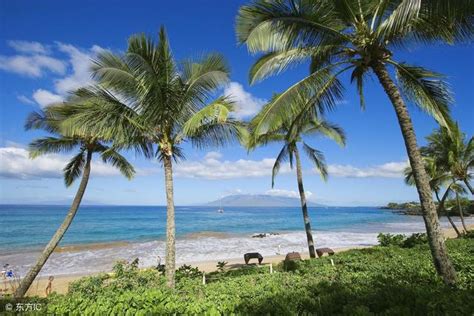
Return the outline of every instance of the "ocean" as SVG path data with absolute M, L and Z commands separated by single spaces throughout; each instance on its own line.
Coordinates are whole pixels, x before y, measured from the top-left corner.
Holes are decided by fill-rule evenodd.
M 61 251 L 54 253 L 42 271 L 41 275 L 82 274 L 110 270 L 116 260 L 132 260 L 137 257 L 143 267 L 156 265 L 160 258 L 164 263 L 166 226 L 166 208 L 162 206 L 82 206 L 61 243 Z M 216 207 L 178 207 L 176 209 L 177 245 L 177 264 L 242 257 L 243 253 L 258 251 L 264 256 L 287 253 L 292 251 L 307 252 L 301 209 L 296 207 L 226 207 L 224 213 L 218 213 Z M 376 235 L 380 232 L 402 233 L 423 232 L 424 228 L 422 217 L 400 215 L 387 210 L 370 207 L 309 207 L 316 247 L 340 248 L 373 245 L 377 243 Z M 60 224 L 68 210 L 68 206 L 22 205 L 0 205 L 0 265 L 10 264 L 20 276 L 24 274 Z M 256 233 L 276 233 L 265 238 L 251 238 Z M 447 221 L 442 220 L 443 227 L 448 227 Z

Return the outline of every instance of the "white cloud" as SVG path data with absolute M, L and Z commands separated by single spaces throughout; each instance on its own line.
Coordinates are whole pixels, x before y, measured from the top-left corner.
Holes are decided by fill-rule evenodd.
M 63 175 L 62 171 L 64 167 L 69 161 L 69 157 L 64 155 L 52 154 L 41 156 L 35 159 L 30 159 L 28 151 L 27 149 L 15 147 L 0 147 L 0 177 L 4 178 L 27 179 L 54 178 L 61 178 Z M 115 176 L 120 174 L 118 170 L 100 161 L 94 161 L 92 168 L 91 174 L 97 176 Z
M 23 95 L 18 95 L 17 98 L 20 102 L 25 103 L 23 104 L 33 105 L 36 103 L 34 102 L 29 98 Z
M 41 89 L 37 89 L 33 94 L 33 99 L 43 108 L 48 105 L 54 103 L 62 102 L 63 101 L 63 97 L 59 95 L 52 93 L 49 91 Z
M 258 98 L 254 96 L 248 92 L 244 90 L 243 86 L 239 83 L 235 82 L 231 82 L 224 88 L 224 95 L 231 96 L 232 100 L 236 102 L 234 114 L 236 118 L 242 118 L 251 116 L 257 113 L 260 109 L 266 102 L 266 100 Z
M 37 42 L 31 42 L 14 40 L 8 41 L 8 45 L 15 49 L 20 54 L 9 56 L 4 56 L 0 55 L 0 70 L 3 70 L 35 78 L 43 77 L 47 71 L 62 76 L 53 80 L 54 90 L 38 89 L 33 93 L 32 98 L 42 107 L 47 105 L 64 99 L 68 93 L 81 87 L 91 84 L 92 80 L 90 71 L 91 61 L 98 53 L 104 49 L 94 44 L 90 49 L 81 49 L 72 45 L 58 42 L 53 46 L 47 46 Z M 30 97 L 22 96 L 17 98 L 24 103 L 30 104 Z M 60 53 L 62 57 L 56 57 Z M 54 57 L 51 56 L 55 53 Z
M 48 54 L 49 51 L 47 47 L 40 43 L 35 41 L 12 40 L 11 40 L 7 42 L 9 46 L 16 50 L 17 51 L 23 53 L 44 54 Z
M 299 193 L 293 190 L 275 189 L 270 189 L 265 192 L 265 194 L 275 196 L 288 197 L 295 198 L 299 198 Z M 306 198 L 312 197 L 313 193 L 309 191 L 305 191 Z
M 403 177 L 403 171 L 409 164 L 405 161 L 403 162 L 391 162 L 379 165 L 368 167 L 360 168 L 362 167 L 356 167 L 349 165 L 328 165 L 328 171 L 331 176 L 340 177 L 364 178 L 373 177 L 394 178 L 398 178 Z
M 42 77 L 45 71 L 50 71 L 57 74 L 64 74 L 66 67 L 65 63 L 58 59 L 48 56 L 36 54 L 27 56 L 26 55 L 4 56 L 0 56 L 0 69 L 10 72 L 16 73 L 22 75 L 32 77 Z
M 96 45 L 95 45 L 89 50 L 85 51 L 79 49 L 73 45 L 61 43 L 57 43 L 58 50 L 68 55 L 68 61 L 72 68 L 72 73 L 63 78 L 55 80 L 54 87 L 55 85 L 55 91 L 59 94 L 64 95 L 71 91 L 90 84 L 92 81 L 90 69 L 91 64 L 91 60 L 102 48 Z
M 253 177 L 271 176 L 271 172 L 275 159 L 273 158 L 265 158 L 261 160 L 254 160 L 240 159 L 235 161 L 223 160 L 221 154 L 214 152 L 209 152 L 201 161 L 186 161 L 176 166 L 175 173 L 177 177 L 211 179 L 227 179 Z M 286 173 L 290 171 L 290 166 L 281 166 L 280 173 Z

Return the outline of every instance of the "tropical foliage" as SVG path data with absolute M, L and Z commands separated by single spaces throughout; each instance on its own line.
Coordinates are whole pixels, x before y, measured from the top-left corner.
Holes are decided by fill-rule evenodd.
M 309 62 L 309 75 L 295 83 L 273 100 L 272 105 L 267 108 L 255 129 L 256 135 L 279 129 L 285 116 L 300 113 L 309 107 L 306 103 L 293 102 L 288 107 L 288 100 L 293 100 L 302 95 L 312 94 L 321 109 L 329 110 L 335 107 L 343 92 L 340 77 L 349 72 L 351 81 L 355 83 L 360 97 L 361 108 L 365 108 L 364 93 L 364 83 L 371 73 L 375 74 L 394 107 L 412 167 L 424 214 L 435 266 L 447 284 L 455 284 L 455 272 L 448 258 L 423 164 L 417 145 L 412 123 L 405 102 L 414 104 L 432 116 L 443 126 L 450 127 L 449 106 L 452 102 L 452 97 L 443 75 L 428 69 L 396 60 L 395 55 L 396 50 L 414 44 L 436 43 L 440 41 L 451 43 L 469 41 L 474 33 L 473 19 L 474 1 L 436 0 L 406 0 L 402 1 L 388 0 L 375 1 L 369 0 L 350 1 L 342 0 L 331 1 L 319 0 L 257 0 L 240 8 L 236 24 L 237 37 L 240 43 L 246 44 L 250 52 L 261 54 L 250 70 L 250 82 L 256 82 L 296 65 Z M 393 81 L 388 67 L 392 68 L 398 80 L 398 85 Z
M 435 195 L 438 202 L 438 211 L 447 215 L 448 219 L 459 236 L 460 232 L 449 215 L 448 208 L 446 207 L 449 197 L 455 195 L 456 207 L 462 223 L 464 231 L 467 232 L 467 228 L 464 219 L 464 211 L 461 202 L 460 196 L 466 193 L 463 183 L 469 188 L 471 188 L 470 182 L 473 175 L 474 161 L 474 141 L 472 137 L 469 141 L 465 141 L 465 135 L 460 131 L 459 127 L 456 123 L 450 130 L 441 127 L 427 137 L 428 144 L 420 149 L 424 160 L 425 168 L 430 179 L 430 186 Z M 410 185 L 415 185 L 412 168 L 408 166 L 405 171 L 405 182 Z M 440 194 L 443 187 L 445 188 L 444 194 Z
M 224 145 L 239 136 L 241 125 L 231 117 L 233 102 L 226 97 L 213 98 L 218 90 L 228 79 L 229 70 L 222 56 L 216 53 L 203 56 L 198 60 L 185 60 L 179 63 L 174 60 L 164 28 L 160 29 L 158 43 L 142 34 L 130 37 L 127 51 L 122 56 L 106 51 L 100 53 L 93 65 L 93 75 L 99 84 L 93 87 L 79 90 L 71 100 L 77 114 L 63 124 L 75 130 L 91 131 L 105 138 L 113 138 L 117 146 L 121 148 L 133 149 L 147 157 L 162 162 L 165 173 L 165 183 L 167 202 L 167 224 L 166 269 L 169 287 L 174 287 L 175 255 L 175 227 L 172 165 L 185 157 L 181 145 L 186 141 L 198 148 Z
M 91 170 L 92 157 L 95 153 L 99 154 L 104 163 L 108 163 L 115 167 L 127 178 L 131 179 L 135 172 L 133 167 L 114 147 L 109 145 L 95 134 L 85 130 L 80 131 L 74 130 L 66 131 L 63 127 L 63 123 L 69 119 L 76 112 L 66 103 L 46 107 L 44 111 L 31 113 L 25 125 L 26 129 L 41 129 L 55 136 L 44 137 L 35 140 L 29 145 L 30 157 L 35 158 L 41 155 L 64 152 L 77 151 L 70 161 L 63 169 L 65 186 L 70 186 L 78 178 L 82 175 L 82 179 L 68 213 L 63 222 L 44 249 L 33 266 L 22 280 L 18 288 L 15 293 L 15 296 L 20 297 L 24 296 L 30 286 L 48 259 L 63 237 L 73 220 L 78 210 L 87 186 Z

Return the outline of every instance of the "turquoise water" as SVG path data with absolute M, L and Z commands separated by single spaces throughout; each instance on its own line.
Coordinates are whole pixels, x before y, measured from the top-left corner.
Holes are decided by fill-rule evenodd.
M 307 252 L 307 244 L 300 208 L 263 208 L 236 208 L 226 207 L 224 213 L 218 213 L 216 207 L 176 207 L 177 240 L 176 245 L 176 258 L 177 264 L 240 258 L 246 252 L 260 252 L 264 257 L 296 251 L 303 253 Z M 82 206 L 62 242 L 60 246 L 81 245 L 73 250 L 53 253 L 41 271 L 41 275 L 84 274 L 110 270 L 117 260 L 133 260 L 138 257 L 142 268 L 156 265 L 159 260 L 164 260 L 166 253 L 165 237 L 166 207 L 122 206 Z M 313 226 L 313 236 L 317 247 L 343 248 L 376 245 L 378 232 L 404 233 L 421 232 L 425 230 L 422 218 L 418 216 L 407 216 L 395 214 L 388 210 L 366 207 L 309 208 Z M 35 261 L 40 251 L 46 244 L 62 221 L 67 211 L 67 206 L 0 205 L 0 265 L 9 264 L 17 275 L 24 275 Z M 264 238 L 252 238 L 253 233 L 278 233 Z M 448 223 L 442 218 L 442 225 L 448 228 Z
M 61 245 L 127 241 L 135 242 L 151 240 L 161 240 L 165 239 L 166 208 L 161 206 L 81 206 Z M 190 234 L 205 231 L 226 233 L 236 235 L 260 232 L 277 232 L 302 231 L 301 208 L 277 208 L 273 207 L 243 208 L 227 207 L 222 215 L 215 207 L 176 207 L 176 215 L 177 237 L 184 238 Z M 0 205 L 0 251 L 25 250 L 41 248 L 47 242 L 62 221 L 69 207 L 64 206 Z M 365 232 L 380 229 L 380 225 L 388 223 L 409 223 L 420 220 L 396 214 L 389 211 L 367 207 L 330 207 L 326 208 L 309 208 L 314 230 L 322 231 L 340 231 Z

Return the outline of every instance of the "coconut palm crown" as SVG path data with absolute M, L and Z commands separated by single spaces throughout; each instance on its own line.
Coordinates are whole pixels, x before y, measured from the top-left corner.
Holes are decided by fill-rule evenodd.
M 447 172 L 457 181 L 463 182 L 468 188 L 472 194 L 474 194 L 474 190 L 471 184 L 472 179 L 474 176 L 474 136 L 466 140 L 466 135 L 462 132 L 457 123 L 449 129 L 441 127 L 427 137 L 428 145 L 421 148 L 422 154 L 425 156 L 433 157 L 435 163 L 438 168 Z

